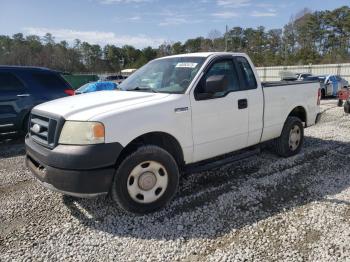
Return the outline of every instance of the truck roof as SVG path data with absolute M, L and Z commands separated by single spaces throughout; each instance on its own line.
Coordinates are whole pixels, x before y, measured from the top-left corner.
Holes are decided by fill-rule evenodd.
M 245 56 L 247 55 L 243 53 L 225 52 L 196 52 L 198 53 L 193 53 L 181 54 L 169 56 L 163 57 L 158 59 L 162 59 L 172 57 L 205 57 L 205 58 L 210 56 L 213 55 L 232 55 L 241 56 Z

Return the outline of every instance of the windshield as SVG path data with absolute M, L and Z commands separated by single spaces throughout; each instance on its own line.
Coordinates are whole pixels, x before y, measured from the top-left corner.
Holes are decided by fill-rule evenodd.
M 172 58 L 168 58 L 152 61 L 139 69 L 123 82 L 119 87 L 121 90 L 128 91 L 144 91 L 168 93 L 173 93 L 175 94 L 184 93 L 206 59 L 205 57 L 174 57 Z

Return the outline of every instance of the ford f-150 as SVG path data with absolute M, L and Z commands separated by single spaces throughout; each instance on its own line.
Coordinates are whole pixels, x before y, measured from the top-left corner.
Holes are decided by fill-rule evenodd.
M 26 164 L 43 185 L 64 194 L 82 197 L 90 197 L 109 193 L 114 201 L 124 210 L 137 213 L 148 213 L 160 208 L 170 201 L 177 191 L 180 173 L 189 166 L 217 160 L 233 152 L 271 141 L 280 156 L 289 157 L 298 153 L 301 149 L 304 137 L 304 128 L 315 124 L 319 117 L 320 87 L 318 82 L 261 82 L 249 57 L 242 53 L 196 53 L 159 58 L 150 62 L 138 70 L 121 84 L 118 91 L 104 91 L 59 99 L 36 106 L 31 112 L 29 132 L 26 137 Z

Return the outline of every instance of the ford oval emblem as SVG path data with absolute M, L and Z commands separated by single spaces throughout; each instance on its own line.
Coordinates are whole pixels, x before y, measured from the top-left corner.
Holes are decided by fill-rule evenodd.
M 32 128 L 32 131 L 36 133 L 40 133 L 41 129 L 41 126 L 38 124 L 34 124 Z

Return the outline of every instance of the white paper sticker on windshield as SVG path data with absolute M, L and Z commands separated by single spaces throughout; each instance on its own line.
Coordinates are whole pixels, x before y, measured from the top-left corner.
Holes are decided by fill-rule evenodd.
M 185 62 L 179 62 L 181 63 L 177 63 L 176 68 L 195 68 L 198 64 L 199 63 Z

